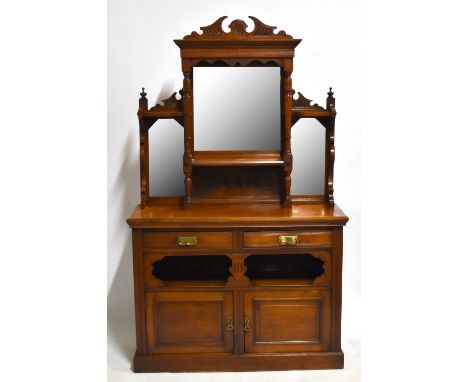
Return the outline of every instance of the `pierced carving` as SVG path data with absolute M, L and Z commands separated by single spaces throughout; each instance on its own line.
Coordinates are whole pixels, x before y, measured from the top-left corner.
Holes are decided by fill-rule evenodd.
M 178 92 L 181 96 L 180 100 L 176 98 L 177 92 L 174 92 L 169 98 L 162 100 L 162 104 L 158 103 L 153 107 L 150 110 L 174 109 L 181 110 L 183 109 L 183 102 L 182 97 L 183 91 L 182 89 Z
M 299 108 L 313 110 L 321 111 L 325 111 L 327 110 L 316 103 L 312 105 L 311 104 L 312 100 L 307 98 L 300 92 L 298 92 L 298 98 L 296 99 L 293 98 L 293 108 Z
M 313 277 L 313 283 L 315 284 L 319 284 L 323 282 L 327 283 L 326 282 L 329 277 L 329 271 L 330 273 L 329 267 L 330 267 L 328 255 L 321 254 L 316 252 L 313 253 L 309 253 L 309 254 L 313 259 L 317 261 L 317 267 L 316 272 L 312 275 Z
M 194 30 L 190 35 L 185 36 L 183 40 L 198 40 L 229 39 L 235 39 L 255 37 L 263 37 L 268 36 L 269 38 L 284 39 L 292 39 L 292 36 L 288 35 L 284 30 L 282 30 L 275 34 L 274 31 L 278 27 L 265 24 L 255 17 L 249 15 L 249 17 L 254 23 L 254 28 L 252 32 L 247 32 L 247 24 L 242 20 L 236 19 L 231 22 L 228 27 L 231 31 L 225 32 L 222 28 L 222 23 L 228 16 L 222 16 L 212 24 L 207 26 L 201 27 L 202 33 L 200 34 Z
M 152 267 L 151 276 L 147 282 L 148 282 L 153 286 L 157 286 L 157 287 L 161 286 L 165 286 L 165 284 L 161 279 L 156 276 L 156 263 L 160 261 L 166 257 L 165 255 L 158 255 L 160 254 L 151 256 L 152 263 Z
M 193 31 L 190 36 L 189 36 L 187 36 L 183 38 L 188 40 L 191 35 L 192 37 L 205 36 L 221 36 L 226 34 L 222 28 L 222 22 L 228 17 L 226 16 L 222 16 L 212 24 L 204 27 L 199 28 L 202 30 L 202 35 L 199 34 L 195 31 Z

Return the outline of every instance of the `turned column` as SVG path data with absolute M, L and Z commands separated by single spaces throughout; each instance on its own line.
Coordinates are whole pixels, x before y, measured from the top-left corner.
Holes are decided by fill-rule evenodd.
M 139 115 L 139 127 L 140 149 L 140 185 L 141 201 L 140 208 L 145 208 L 145 206 L 149 204 L 149 158 L 148 135 L 148 127 L 145 122 L 143 118 Z M 146 97 L 147 93 L 145 92 L 145 88 L 142 88 L 141 97 L 139 100 L 139 112 L 148 110 L 148 101 Z
M 192 91 L 193 79 L 193 70 L 188 61 L 183 60 L 182 67 L 184 77 L 183 84 L 183 92 L 184 124 L 184 147 L 183 166 L 183 170 L 185 177 L 184 183 L 185 185 L 185 204 L 190 204 L 192 200 L 192 163 L 194 147 L 193 118 L 193 95 Z
M 292 116 L 293 96 L 294 92 L 292 89 L 292 80 L 291 76 L 293 68 L 293 63 L 292 59 L 285 59 L 282 74 L 283 106 L 283 131 L 282 156 L 284 161 L 283 174 L 283 186 L 284 190 L 283 201 L 284 205 L 289 205 L 291 202 L 290 190 L 291 186 L 291 176 L 293 161 L 291 150 L 291 138 Z

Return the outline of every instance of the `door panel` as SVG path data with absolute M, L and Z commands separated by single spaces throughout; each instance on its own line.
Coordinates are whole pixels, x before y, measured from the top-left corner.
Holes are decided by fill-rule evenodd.
M 257 291 L 245 293 L 245 316 L 249 321 L 251 329 L 245 332 L 245 352 L 300 352 L 328 350 L 330 339 L 330 291 L 326 289 L 310 290 L 282 291 Z
M 233 319 L 233 302 L 232 293 L 228 292 L 146 292 L 146 319 L 148 352 L 153 353 L 165 352 L 176 353 L 215 352 L 233 352 L 233 331 L 227 329 L 228 320 Z

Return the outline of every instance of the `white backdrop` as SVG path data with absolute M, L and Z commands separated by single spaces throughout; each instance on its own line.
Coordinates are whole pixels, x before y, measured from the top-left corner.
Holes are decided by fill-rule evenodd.
M 125 220 L 139 201 L 139 170 L 137 104 L 141 87 L 145 86 L 150 106 L 183 87 L 180 66 L 179 49 L 172 41 L 213 22 L 222 15 L 229 16 L 228 23 L 235 18 L 244 19 L 251 27 L 252 21 L 246 17 L 252 14 L 268 25 L 276 25 L 294 37 L 304 39 L 296 49 L 295 66 L 293 74 L 293 88 L 324 106 L 328 86 L 333 86 L 338 113 L 336 123 L 335 201 L 351 219 L 344 231 L 343 304 L 343 346 L 345 353 L 345 371 L 326 374 L 315 372 L 328 380 L 359 380 L 358 364 L 360 329 L 360 101 L 359 1 L 336 1 L 321 0 L 313 2 L 306 0 L 287 2 L 275 0 L 265 1 L 179 1 L 116 0 L 109 2 L 108 17 L 108 303 L 109 379 L 144 378 L 133 375 L 128 370 L 134 349 L 134 326 L 133 289 L 130 230 Z M 311 374 L 296 374 L 305 378 Z M 182 166 L 182 159 L 175 167 Z M 350 364 L 351 357 L 355 364 Z

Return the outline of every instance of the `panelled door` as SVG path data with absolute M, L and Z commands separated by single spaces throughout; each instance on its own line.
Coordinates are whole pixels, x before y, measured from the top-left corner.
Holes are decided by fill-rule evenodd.
M 330 289 L 305 289 L 301 290 L 249 291 L 245 292 L 244 311 L 245 353 L 252 353 L 328 351 L 330 340 L 331 320 Z
M 211 291 L 183 292 L 172 291 L 168 292 L 146 292 L 146 317 L 147 349 L 149 353 L 224 353 L 233 351 L 233 297 L 232 292 Z

